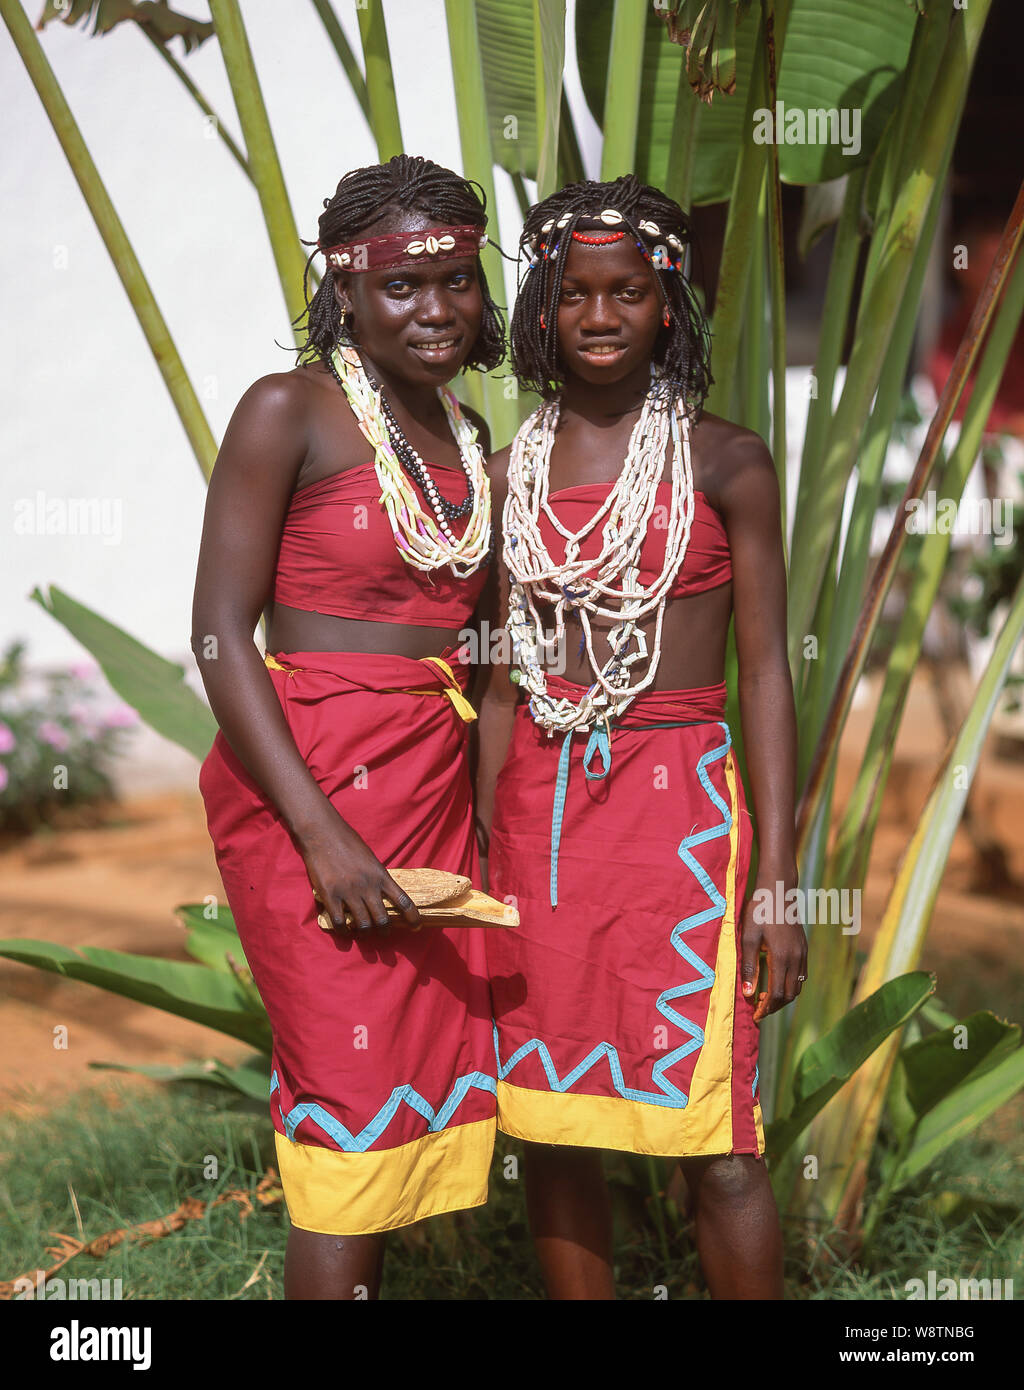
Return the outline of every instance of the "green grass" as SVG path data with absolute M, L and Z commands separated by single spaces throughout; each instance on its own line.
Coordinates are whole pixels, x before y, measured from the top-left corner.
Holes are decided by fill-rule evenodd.
M 54 1230 L 90 1239 L 105 1231 L 167 1215 L 189 1196 L 208 1202 L 230 1187 L 253 1190 L 274 1157 L 268 1116 L 205 1086 L 147 1089 L 126 1086 L 105 1095 L 87 1092 L 38 1119 L 0 1118 L 0 1277 L 9 1279 L 52 1263 L 44 1253 Z M 787 1297 L 798 1299 L 884 1299 L 904 1296 L 904 1283 L 936 1269 L 938 1277 L 1011 1278 L 1024 1290 L 1024 1173 L 1019 1106 L 1011 1105 L 950 1151 L 915 1191 L 899 1194 L 890 1206 L 875 1244 L 856 1264 L 839 1258 L 826 1236 L 809 1243 L 794 1229 L 787 1229 Z M 507 1154 L 521 1155 L 518 1144 L 499 1135 L 488 1207 L 422 1222 L 390 1237 L 383 1295 L 386 1299 L 535 1300 L 544 1295 L 525 1226 L 521 1176 L 509 1181 L 503 1171 Z M 62 1273 L 64 1277 L 121 1279 L 124 1299 L 280 1299 L 288 1220 L 282 1203 L 242 1217 L 234 1203 L 210 1211 L 172 1235 L 145 1244 L 123 1243 L 100 1260 L 80 1255 Z M 661 1284 L 673 1299 L 706 1297 L 687 1222 L 660 1237 L 653 1218 L 649 1169 L 643 1161 L 611 1155 L 607 1162 L 616 1219 L 617 1276 L 620 1299 L 652 1299 Z M 210 1155 L 217 1159 L 217 1177 L 203 1177 Z

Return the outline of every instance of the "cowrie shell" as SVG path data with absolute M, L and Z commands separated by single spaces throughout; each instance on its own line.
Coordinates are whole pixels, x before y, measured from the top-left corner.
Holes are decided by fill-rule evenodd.
M 620 224 L 623 220 L 622 214 L 614 209 L 604 209 L 599 215 L 599 219 L 605 224 L 610 226 Z
M 432 255 L 436 254 L 440 247 L 439 241 L 433 235 L 428 235 L 425 240 L 424 244 L 426 252 Z
M 455 245 L 455 239 L 449 234 L 447 234 L 437 240 L 437 244 L 440 249 L 447 250 L 453 249 Z
M 409 254 L 415 256 L 422 254 L 426 248 L 422 241 L 414 240 L 407 244 L 406 251 Z

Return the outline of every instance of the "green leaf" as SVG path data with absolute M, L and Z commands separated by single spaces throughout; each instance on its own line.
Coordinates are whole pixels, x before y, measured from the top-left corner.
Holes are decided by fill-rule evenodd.
M 898 1189 L 931 1164 L 940 1153 L 953 1142 L 966 1136 L 986 1118 L 1024 1087 L 1024 1049 L 1019 1047 L 995 1066 L 983 1067 L 959 1084 L 924 1115 L 915 1129 L 912 1140 L 890 1180 L 890 1191 Z
M 217 919 L 207 919 L 205 904 L 188 904 L 174 909 L 189 930 L 185 943 L 187 952 L 198 962 L 225 973 L 236 974 L 237 970 L 246 971 L 251 976 L 232 916 L 228 908 L 219 905 Z
M 913 7 L 890 0 L 793 0 L 781 66 L 778 97 L 787 111 L 847 111 L 860 117 L 858 152 L 844 155 L 842 143 L 787 143 L 780 146 L 782 181 L 795 184 L 813 184 L 841 177 L 856 167 L 869 163 L 895 107 L 917 19 Z M 846 135 L 855 133 L 848 125 Z
M 977 1077 L 998 1065 L 1021 1046 L 1021 1027 L 998 1018 L 990 1011 L 984 1010 L 925 1038 L 900 1052 L 900 1061 L 906 1077 L 908 1100 L 919 1117 L 932 1109 L 969 1076 Z
M 890 981 L 846 1014 L 825 1034 L 804 1051 L 796 1066 L 793 1086 L 794 1104 L 791 1112 L 770 1125 L 766 1137 L 771 1160 L 776 1163 L 815 1116 L 888 1036 L 903 1025 L 919 1009 L 935 988 L 934 975 L 918 970 Z
M 913 8 L 893 0 L 793 0 L 779 74 L 778 98 L 787 110 L 860 110 L 860 148 L 856 154 L 844 155 L 841 143 L 781 143 L 780 170 L 783 183 L 812 184 L 839 177 L 870 161 L 895 106 L 916 20 Z M 726 200 L 730 195 L 740 144 L 752 136 L 746 125 L 745 112 L 757 25 L 757 12 L 751 12 L 736 27 L 736 91 L 728 97 L 718 93 L 700 111 L 700 131 L 693 175 L 692 202 L 699 204 Z M 648 13 L 643 58 L 642 98 L 635 170 L 642 180 L 664 187 L 681 70 L 684 60 L 683 49 L 668 40 L 666 26 L 651 6 Z M 590 0 L 576 21 L 578 63 L 585 96 L 596 121 L 605 129 L 604 90 L 610 47 L 613 0 Z M 683 103 L 683 115 L 688 121 L 700 103 L 694 95 L 691 103 Z
M 258 1053 L 233 1066 L 216 1059 L 179 1065 L 137 1065 L 103 1062 L 90 1062 L 90 1067 L 97 1070 L 115 1071 L 144 1075 L 152 1079 L 165 1082 L 197 1081 L 217 1085 L 240 1093 L 252 1099 L 265 1102 L 269 1096 L 270 1078 L 270 1061 L 268 1055 Z
M 52 584 L 46 594 L 38 587 L 29 596 L 66 628 L 97 660 L 112 688 L 158 733 L 181 746 L 201 761 L 206 757 L 217 731 L 217 724 L 210 710 L 184 682 L 185 670 L 179 664 L 168 661 Z
M 534 46 L 533 0 L 475 0 L 477 34 L 486 98 L 487 119 L 494 161 L 509 173 L 536 179 L 538 159 L 535 87 L 536 58 Z
M 26 939 L 0 940 L 0 956 L 90 984 L 208 1026 L 269 1053 L 271 1046 L 271 1032 L 265 1013 L 256 1010 L 239 980 L 204 966 L 88 947 L 77 950 L 58 944 Z

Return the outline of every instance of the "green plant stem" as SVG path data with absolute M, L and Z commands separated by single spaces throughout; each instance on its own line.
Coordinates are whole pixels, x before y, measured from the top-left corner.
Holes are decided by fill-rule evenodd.
M 758 22 L 744 124 L 745 135 L 741 142 L 729 205 L 713 315 L 715 381 L 707 400 L 708 410 L 731 419 L 734 413 L 741 332 L 745 315 L 747 282 L 753 259 L 764 242 L 763 221 L 759 219 L 762 186 L 766 170 L 765 153 L 753 140 L 753 112 L 766 104 L 764 47 L 765 33 L 763 12 L 759 9 Z
M 403 151 L 404 147 L 396 96 L 384 10 L 383 0 L 368 0 L 365 5 L 356 7 L 364 58 L 370 125 L 377 143 L 379 161 L 383 163 Z
M 248 153 L 252 177 L 258 195 L 285 301 L 293 326 L 306 310 L 302 287 L 305 262 L 250 47 L 237 0 L 210 0 L 210 8 Z M 296 328 L 296 342 L 302 341 Z
M 634 168 L 643 74 L 643 56 L 646 28 L 647 7 L 646 0 L 614 0 L 614 6 L 603 121 L 604 141 L 602 149 L 601 180 L 608 181 L 631 172 Z
M 491 221 L 491 234 L 498 239 L 500 229 L 495 225 L 497 216 L 490 134 L 487 121 L 480 116 L 487 109 L 477 30 L 475 5 L 464 5 L 461 0 L 445 0 L 463 168 L 471 172 L 483 190 Z M 503 380 L 494 374 L 481 378 L 464 377 L 463 382 L 469 392 L 475 392 L 487 416 L 492 435 L 492 445 L 496 450 L 509 442 L 519 425 L 518 400 L 506 397 Z M 481 251 L 481 262 L 497 299 L 501 302 L 503 283 L 503 265 L 498 251 L 491 245 Z
M 906 514 L 909 501 L 920 498 L 936 463 L 938 451 L 989 324 L 1024 229 L 1024 188 L 1022 184 L 986 281 L 944 387 L 915 468 L 895 516 L 890 535 L 873 572 L 871 584 L 828 713 L 803 792 L 797 818 L 797 842 L 799 846 L 807 816 L 821 788 L 825 771 L 847 716 L 855 685 L 864 667 L 868 649 L 906 537 Z
M 329 0 L 312 0 L 313 6 L 320 18 L 350 84 L 353 93 L 368 123 L 372 125 L 370 105 L 366 83 L 355 56 L 342 27 L 336 16 Z
M 536 0 L 533 15 L 536 122 L 538 145 L 537 195 L 540 200 L 553 193 L 558 185 L 561 117 L 562 109 L 562 78 L 565 61 L 565 0 Z
M 937 598 L 951 545 L 951 535 L 939 528 L 925 536 L 915 568 L 914 577 L 886 669 L 885 682 L 859 772 L 837 832 L 829 881 L 862 885 L 866 876 L 868 858 L 895 743 L 895 739 L 912 676 L 919 659 L 927 618 Z M 941 481 L 942 496 L 958 503 L 978 454 L 988 417 L 995 400 L 1012 345 L 1024 316 L 1024 255 L 1018 253 L 1013 273 L 987 339 L 956 444 L 951 453 Z
M 201 111 L 213 121 L 214 128 L 225 146 L 247 176 L 252 177 L 247 158 L 223 125 L 219 117 L 187 72 L 165 45 L 156 38 L 150 28 L 141 23 L 138 27 L 162 59 L 171 69 L 194 100 Z
M 800 544 L 795 547 L 790 578 L 790 660 L 794 670 L 798 646 L 813 617 L 827 559 L 840 518 L 842 500 L 891 337 L 902 294 L 939 169 L 944 165 L 948 145 L 954 140 L 972 66 L 991 0 L 976 0 L 968 11 L 956 11 L 950 26 L 949 42 L 921 123 L 915 166 L 896 198 L 879 261 L 879 269 L 866 294 L 858 322 L 858 330 L 841 400 L 831 423 L 825 455 L 809 515 L 796 517 Z
M 19 0 L 0 0 L 0 12 L 48 117 L 123 286 L 158 367 L 204 477 L 209 478 L 217 451 L 214 438 L 163 316 L 52 69 Z

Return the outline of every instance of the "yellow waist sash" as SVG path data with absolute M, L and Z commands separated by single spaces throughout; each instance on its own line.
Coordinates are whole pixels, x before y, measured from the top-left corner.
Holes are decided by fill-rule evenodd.
M 432 666 L 440 673 L 445 682 L 444 687 L 415 688 L 401 687 L 390 688 L 381 693 L 402 693 L 446 696 L 451 702 L 456 711 L 464 721 L 471 722 L 477 719 L 477 715 L 471 704 L 465 695 L 450 665 L 440 657 L 431 656 L 417 659 Z M 288 677 L 299 672 L 304 668 L 290 668 L 282 665 L 268 652 L 263 659 L 268 668 L 285 672 Z

